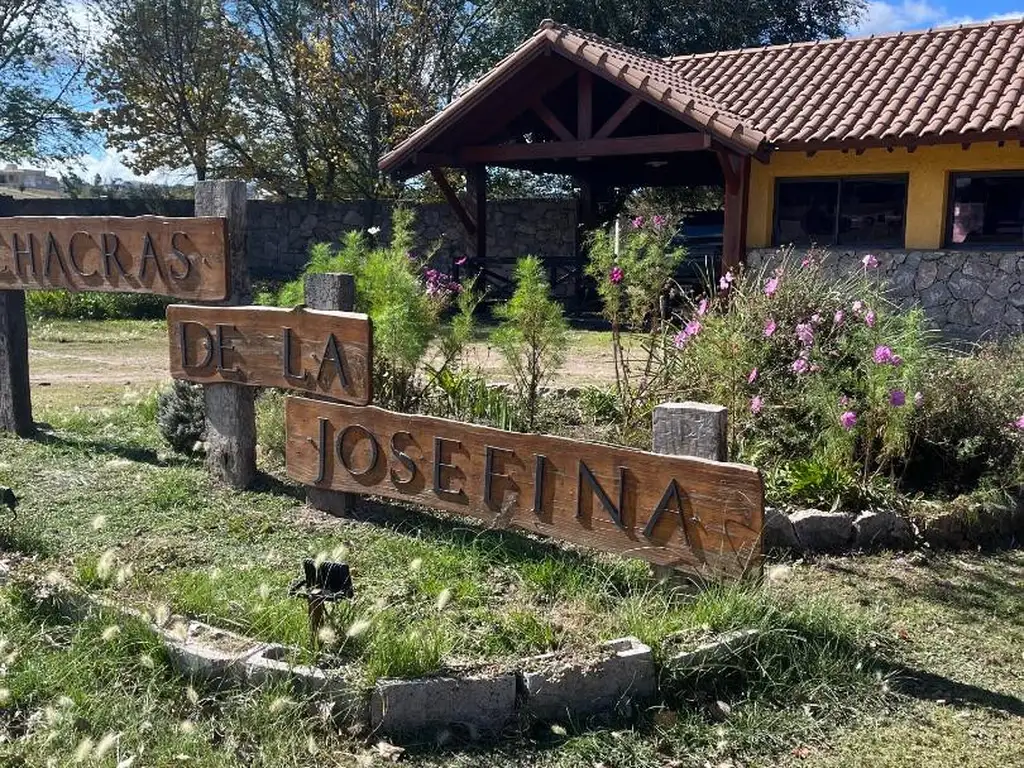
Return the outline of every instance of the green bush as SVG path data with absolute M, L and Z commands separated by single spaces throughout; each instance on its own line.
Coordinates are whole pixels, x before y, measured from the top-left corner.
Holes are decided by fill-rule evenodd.
M 174 450 L 180 453 L 193 453 L 196 445 L 205 438 L 205 396 L 202 386 L 179 380 L 174 380 L 171 387 L 163 392 L 158 399 L 157 412 L 157 421 L 161 434 Z
M 80 292 L 58 291 L 31 291 L 26 293 L 26 311 L 29 317 L 36 319 L 70 319 L 93 320 L 122 319 L 163 319 L 171 299 L 147 294 Z

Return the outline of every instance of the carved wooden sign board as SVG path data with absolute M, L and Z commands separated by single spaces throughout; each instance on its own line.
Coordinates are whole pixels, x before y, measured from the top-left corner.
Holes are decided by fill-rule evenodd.
M 498 527 L 512 527 L 717 578 L 739 575 L 760 567 L 764 485 L 754 467 L 656 454 L 553 437 L 509 432 L 440 419 L 289 397 L 286 406 L 288 476 L 305 484 L 333 490 L 378 495 L 481 518 Z
M 200 383 L 231 383 L 296 390 L 326 396 L 345 402 L 362 405 L 370 402 L 372 393 L 372 332 L 369 318 L 364 314 L 264 307 L 208 307 L 172 304 L 167 310 L 170 351 L 170 368 L 172 377 Z
M 229 295 L 229 270 L 227 224 L 222 218 L 112 217 L 23 217 L 0 218 L 0 290 L 57 289 L 80 291 L 146 293 L 199 301 L 221 301 Z

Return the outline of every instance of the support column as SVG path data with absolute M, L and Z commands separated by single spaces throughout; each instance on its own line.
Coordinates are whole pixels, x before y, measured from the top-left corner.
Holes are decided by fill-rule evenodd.
M 477 268 L 481 270 L 486 267 L 487 233 L 487 170 L 485 165 L 476 165 L 467 169 L 467 190 L 473 203 L 476 230 L 475 235 L 475 252 L 474 256 L 477 263 Z
M 255 389 L 237 384 L 224 383 L 205 385 L 207 468 L 215 479 L 233 488 L 244 489 L 252 485 L 256 477 L 256 450 Z M 251 303 L 251 285 L 245 255 L 246 215 L 246 185 L 240 181 L 205 181 L 195 184 L 195 216 L 227 217 L 228 223 L 231 292 L 224 305 L 245 305 Z
M 28 338 L 28 328 L 26 314 L 25 292 L 16 290 L 0 290 L 0 432 L 12 432 L 23 437 L 31 436 L 35 430 L 32 414 L 29 379 Z
M 305 305 L 313 310 L 344 311 L 350 312 L 355 310 L 355 283 L 353 275 L 339 273 L 307 274 L 304 279 L 304 289 Z M 306 490 L 307 502 L 311 507 L 335 516 L 344 517 L 352 515 L 355 510 L 356 495 L 307 485 Z
M 722 271 L 734 269 L 745 261 L 747 214 L 747 199 L 749 184 L 750 158 L 736 154 L 727 150 L 719 150 L 718 155 L 723 173 L 725 189 L 724 202 L 724 220 L 722 266 Z

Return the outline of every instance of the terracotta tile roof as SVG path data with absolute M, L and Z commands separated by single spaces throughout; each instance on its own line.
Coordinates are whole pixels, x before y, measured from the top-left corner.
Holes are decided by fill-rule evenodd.
M 692 126 L 705 131 L 726 144 L 748 153 L 756 152 L 765 140 L 764 134 L 724 107 L 678 72 L 669 61 L 617 44 L 594 35 L 546 19 L 534 34 L 483 76 L 469 85 L 457 98 L 381 159 L 378 166 L 385 171 L 395 170 L 414 154 L 427 146 L 454 120 L 480 102 L 496 87 L 507 80 L 540 53 L 553 50 L 584 67 L 613 81 Z
M 676 73 L 764 132 L 772 145 L 796 147 L 907 144 L 942 142 L 987 138 L 1024 138 L 1024 18 L 911 33 L 804 43 L 669 58 Z

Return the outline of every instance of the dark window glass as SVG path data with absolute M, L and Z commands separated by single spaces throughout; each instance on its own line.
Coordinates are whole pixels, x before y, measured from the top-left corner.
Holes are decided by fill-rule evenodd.
M 841 181 L 837 243 L 845 245 L 884 245 L 901 247 L 904 240 L 904 220 L 906 193 L 906 183 L 903 179 L 883 180 L 869 180 L 845 179 Z
M 951 198 L 949 244 L 969 246 L 974 244 L 1019 245 L 1024 244 L 1024 173 L 995 175 L 975 174 L 954 174 Z
M 775 218 L 775 239 L 777 245 L 817 243 L 821 245 L 888 246 L 903 247 L 905 227 L 906 182 L 904 178 L 871 178 L 852 177 L 833 180 L 810 179 L 806 180 L 783 180 L 778 183 Z
M 776 239 L 779 244 L 804 244 L 813 243 L 829 244 L 834 241 L 836 220 L 836 209 L 839 181 L 785 181 L 779 183 L 776 208 Z

